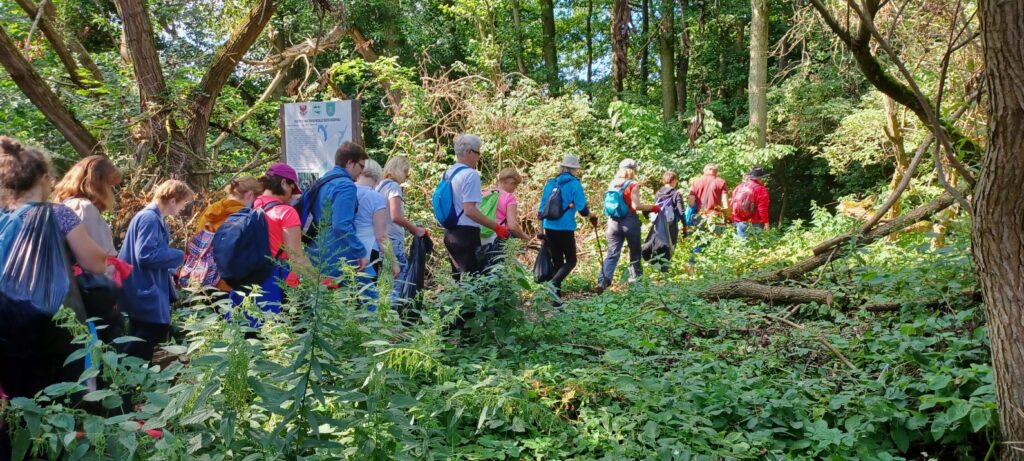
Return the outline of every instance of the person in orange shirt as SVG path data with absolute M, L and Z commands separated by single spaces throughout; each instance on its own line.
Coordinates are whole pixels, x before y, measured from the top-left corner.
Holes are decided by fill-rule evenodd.
M 180 288 L 196 284 L 202 287 L 214 287 L 227 293 L 231 288 L 217 274 L 212 255 L 212 239 L 218 228 L 233 214 L 244 208 L 251 207 L 257 196 L 264 188 L 256 178 L 246 176 L 231 180 L 224 190 L 227 194 L 226 198 L 212 203 L 200 214 L 197 220 L 196 232 L 187 247 L 185 263 L 179 270 L 176 280 Z

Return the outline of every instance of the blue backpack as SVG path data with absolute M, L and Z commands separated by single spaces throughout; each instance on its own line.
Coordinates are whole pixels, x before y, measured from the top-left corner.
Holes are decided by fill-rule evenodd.
M 222 280 L 235 290 L 254 285 L 260 285 L 272 275 L 275 264 L 274 260 L 280 256 L 281 248 L 276 255 L 270 255 L 270 246 L 268 225 L 266 217 L 266 212 L 283 203 L 279 202 L 271 202 L 259 208 L 244 208 L 229 216 L 216 232 L 213 238 L 213 258 Z
M 624 191 L 632 184 L 633 180 L 627 180 L 620 188 L 611 187 L 607 190 L 604 199 L 604 206 L 605 214 L 611 218 L 618 219 L 625 218 L 629 213 L 629 207 L 625 200 Z
M 435 218 L 442 227 L 446 229 L 451 229 L 457 226 L 463 212 L 456 212 L 454 193 L 451 181 L 460 172 L 470 168 L 466 166 L 461 166 L 452 171 L 450 175 L 446 173 L 442 176 L 442 180 L 436 188 L 432 197 L 432 203 Z

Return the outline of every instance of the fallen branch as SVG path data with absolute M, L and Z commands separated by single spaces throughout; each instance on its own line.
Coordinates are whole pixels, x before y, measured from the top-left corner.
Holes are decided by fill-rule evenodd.
M 699 296 L 707 300 L 714 301 L 722 299 L 758 299 L 773 303 L 787 304 L 816 302 L 820 304 L 831 305 L 835 298 L 830 291 L 818 289 L 773 286 L 761 284 L 748 280 L 737 280 L 713 285 L 701 291 Z
M 819 332 L 815 336 L 816 340 L 827 348 L 842 362 L 853 371 L 859 371 L 858 367 L 857 367 Z M 758 314 L 770 320 L 783 323 L 787 325 L 802 331 L 806 331 L 806 327 L 804 325 L 796 323 L 792 321 L 769 314 L 764 314 L 758 313 Z

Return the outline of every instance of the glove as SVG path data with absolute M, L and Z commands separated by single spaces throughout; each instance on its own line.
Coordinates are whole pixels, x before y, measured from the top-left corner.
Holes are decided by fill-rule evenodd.
M 286 278 L 285 282 L 289 287 L 296 288 L 299 286 L 299 279 L 296 272 L 291 272 Z
M 592 214 L 589 216 L 589 220 L 592 225 L 596 227 L 598 224 L 598 217 L 595 215 Z
M 494 229 L 496 236 L 501 239 L 507 239 L 510 237 L 510 233 L 508 229 L 504 226 L 499 224 Z
M 659 213 L 662 209 L 660 205 L 654 204 L 656 205 L 652 205 L 651 210 L 651 212 L 655 213 Z

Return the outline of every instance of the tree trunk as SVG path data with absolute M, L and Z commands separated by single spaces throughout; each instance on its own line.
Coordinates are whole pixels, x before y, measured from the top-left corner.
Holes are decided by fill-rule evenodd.
M 611 27 L 612 49 L 612 81 L 615 98 L 619 99 L 624 90 L 625 79 L 628 74 L 628 56 L 630 17 L 630 8 L 627 0 L 613 0 L 613 6 Z
M 1024 442 L 1024 329 L 1022 310 L 1024 304 L 1024 196 L 1020 191 L 1024 190 L 1024 136 L 1024 49 L 1024 1 L 982 0 L 979 5 L 979 14 L 982 27 L 989 104 L 988 113 L 988 150 L 982 161 L 981 174 L 974 192 L 972 245 L 976 269 L 986 307 L 998 409 L 1003 442 L 1002 451 L 1001 460 L 1023 460 L 1020 442 Z
M 553 0 L 540 0 L 541 18 L 543 34 L 542 46 L 545 66 L 545 80 L 548 84 L 550 90 L 554 93 L 558 93 L 559 79 L 559 72 L 557 60 L 556 35 L 556 28 L 554 14 L 554 7 Z
M 754 144 L 760 148 L 765 147 L 767 130 L 767 64 L 768 42 L 768 19 L 767 0 L 751 0 L 752 18 L 751 22 L 750 57 L 750 66 L 748 86 L 749 108 L 749 122 L 754 131 Z
M 102 148 L 97 140 L 67 108 L 27 60 L 23 56 L 1 25 L 0 27 L 0 63 L 8 73 L 19 88 L 65 138 L 80 156 L 84 157 L 103 152 Z
M 245 22 L 233 31 L 226 43 L 217 51 L 210 66 L 197 88 L 190 97 L 189 106 L 189 120 L 185 133 L 189 149 L 195 159 L 206 159 L 206 144 L 210 119 L 215 104 L 224 85 L 246 53 L 260 36 L 273 15 L 274 7 L 274 0 L 262 0 L 251 9 Z M 189 171 L 190 182 L 205 189 L 212 171 Z
M 512 0 L 511 4 L 513 17 L 514 31 L 516 39 L 516 43 L 514 47 L 515 58 L 518 72 L 524 76 L 528 76 L 528 72 L 525 61 L 524 54 L 524 39 L 522 33 L 521 8 L 520 0 Z
M 676 116 L 677 102 L 675 70 L 675 55 L 674 44 L 675 40 L 674 11 L 675 0 L 661 0 L 659 31 L 659 42 L 660 74 L 662 94 L 662 105 L 663 119 L 668 122 Z
M 588 0 L 588 12 L 586 22 L 586 42 L 587 64 L 587 94 L 592 96 L 593 61 L 593 35 L 592 24 L 594 12 L 594 0 Z
M 141 151 L 143 147 L 154 155 L 158 171 L 156 176 L 183 179 L 189 179 L 193 163 L 184 134 L 173 117 L 173 106 L 167 99 L 165 80 L 155 43 L 155 38 L 146 3 L 142 0 L 115 0 L 115 5 L 121 18 L 124 42 L 122 45 L 130 58 L 140 96 L 141 112 L 149 115 L 141 123 L 134 135 Z
M 648 91 L 650 43 L 650 30 L 649 26 L 650 20 L 650 0 L 642 0 L 641 5 L 641 31 L 642 43 L 641 54 L 638 72 L 638 84 L 639 93 L 646 99 Z
M 834 299 L 833 294 L 827 290 L 792 287 L 783 287 L 764 285 L 744 280 L 740 280 L 726 283 L 713 285 L 700 292 L 699 296 L 707 300 L 714 301 L 721 299 L 759 299 L 770 303 L 797 304 L 815 302 L 820 304 L 831 305 Z
M 687 26 L 686 15 L 687 0 L 680 0 L 681 14 L 679 22 L 680 36 L 678 56 L 676 60 L 677 64 L 676 79 L 677 115 L 679 115 L 681 121 L 687 110 L 688 96 L 688 79 L 690 39 Z
M 886 113 L 886 124 L 885 133 L 887 137 L 893 145 L 893 151 L 895 162 L 895 169 L 891 181 L 891 189 L 895 191 L 908 170 L 910 160 L 905 149 L 903 131 L 895 101 L 888 97 L 883 95 L 883 100 Z M 886 216 L 886 219 L 893 219 L 901 214 L 902 210 L 901 202 L 897 201 L 893 205 Z M 889 237 L 895 237 L 895 235 Z

